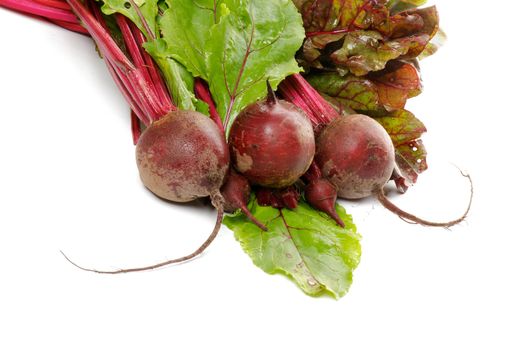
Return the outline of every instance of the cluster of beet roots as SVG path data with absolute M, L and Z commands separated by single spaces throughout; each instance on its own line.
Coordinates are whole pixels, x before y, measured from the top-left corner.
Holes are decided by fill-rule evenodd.
M 132 127 L 136 149 L 137 164 L 142 182 L 148 189 L 161 198 L 176 202 L 187 202 L 200 198 L 209 197 L 217 212 L 216 224 L 208 239 L 194 252 L 186 256 L 149 266 L 111 271 L 87 269 L 76 264 L 65 256 L 74 265 L 84 270 L 100 273 L 112 274 L 148 270 L 189 260 L 201 254 L 217 236 L 224 213 L 240 210 L 261 230 L 267 231 L 267 227 L 252 215 L 247 206 L 251 193 L 255 193 L 259 205 L 295 210 L 302 196 L 314 208 L 327 214 L 340 226 L 345 226 L 335 209 L 337 197 L 354 200 L 374 195 L 383 206 L 407 221 L 428 226 L 449 227 L 462 222 L 469 212 L 472 196 L 465 212 L 457 219 L 446 222 L 435 222 L 422 219 L 395 206 L 384 194 L 384 189 L 389 180 L 395 180 L 398 187 L 403 193 L 408 186 L 397 170 L 393 143 L 384 128 L 372 118 L 359 114 L 339 115 L 298 73 L 289 77 L 278 87 L 279 99 L 268 83 L 268 97 L 248 106 L 236 117 L 226 139 L 225 128 L 217 112 L 206 83 L 198 78 L 195 82 L 195 95 L 209 105 L 211 118 L 198 112 L 177 109 L 159 71 L 151 58 L 142 48 L 142 44 L 149 39 L 133 23 L 117 13 L 116 18 L 128 51 L 124 53 L 111 36 L 98 7 L 93 0 L 82 2 L 78 0 L 0 0 L 0 5 L 51 21 L 71 30 L 90 35 L 96 43 L 114 80 L 132 108 Z

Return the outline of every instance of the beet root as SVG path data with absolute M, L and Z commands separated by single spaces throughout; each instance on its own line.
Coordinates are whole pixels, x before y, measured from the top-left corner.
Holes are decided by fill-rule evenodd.
M 307 170 L 313 159 L 315 151 L 315 142 L 313 130 L 309 120 L 303 111 L 289 102 L 278 100 L 269 87 L 269 94 L 267 99 L 250 105 L 242 110 L 234 122 L 230 131 L 229 142 L 233 166 L 253 184 L 273 188 L 283 188 L 291 185 L 299 179 L 303 173 Z
M 63 254 L 66 259 L 75 266 L 83 270 L 104 274 L 117 274 L 150 270 L 177 263 L 188 261 L 200 255 L 212 242 L 216 237 L 221 227 L 224 211 L 224 200 L 220 191 L 229 167 L 229 151 L 223 134 L 213 121 L 199 112 L 177 110 L 168 114 L 148 127 L 142 134 L 136 147 L 136 157 L 141 179 L 146 187 L 156 195 L 167 200 L 177 202 L 187 202 L 197 198 L 210 196 L 212 204 L 217 210 L 216 224 L 206 241 L 195 251 L 189 255 L 148 266 L 108 271 L 84 268 L 76 264 Z
M 337 213 L 335 208 L 337 195 L 337 190 L 333 184 L 326 179 L 320 178 L 309 183 L 304 190 L 304 194 L 307 201 L 312 207 L 325 213 L 335 220 L 338 225 L 345 227 L 344 223 Z
M 303 178 L 308 184 L 304 190 L 305 199 L 312 207 L 325 213 L 335 220 L 338 225 L 344 227 L 345 225 L 337 213 L 335 208 L 337 196 L 337 188 L 328 180 L 323 177 L 320 168 L 314 160 L 308 171 L 304 174 Z
M 405 180 L 398 172 L 395 162 L 395 150 L 389 135 L 381 125 L 371 118 L 367 116 L 357 114 L 340 117 L 331 122 L 320 134 L 317 139 L 317 148 L 316 161 L 321 168 L 323 176 L 337 187 L 338 196 L 349 199 L 357 199 L 374 195 L 384 207 L 406 221 L 426 226 L 441 227 L 450 227 L 464 221 L 471 207 L 473 191 L 471 178 L 467 175 L 471 185 L 471 196 L 466 211 L 459 217 L 453 220 L 445 222 L 436 222 L 420 218 L 399 208 L 384 195 L 384 187 L 391 177 L 395 180 L 399 191 L 404 192 L 408 188 Z
M 316 160 L 322 171 L 324 177 L 337 187 L 339 197 L 350 199 L 358 199 L 370 196 L 378 191 L 387 183 L 393 172 L 395 165 L 395 153 L 393 143 L 384 128 L 376 121 L 365 115 L 356 114 L 341 117 L 334 120 L 321 132 L 317 139 L 317 147 Z
M 227 212 L 233 212 L 240 209 L 247 217 L 250 220 L 261 229 L 265 231 L 268 231 L 267 227 L 254 217 L 247 207 L 251 192 L 250 184 L 246 178 L 239 174 L 234 170 L 230 169 L 226 182 L 221 189 L 221 193 L 225 201 L 224 206 L 224 210 Z
M 207 197 L 213 193 L 218 192 L 223 183 L 229 167 L 229 151 L 223 134 L 212 120 L 199 112 L 178 110 L 168 114 L 148 127 L 141 136 L 136 147 L 136 159 L 142 182 L 148 189 L 161 198 L 177 202 L 188 202 L 200 197 Z

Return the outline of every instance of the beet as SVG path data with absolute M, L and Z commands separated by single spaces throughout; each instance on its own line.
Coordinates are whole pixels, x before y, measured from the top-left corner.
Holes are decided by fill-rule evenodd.
M 471 185 L 471 195 L 466 211 L 457 219 L 446 222 L 436 222 L 420 218 L 399 208 L 384 195 L 384 187 L 392 177 L 400 182 L 397 185 L 400 191 L 405 191 L 407 185 L 399 173 L 395 163 L 395 150 L 389 135 L 381 125 L 373 119 L 364 115 L 356 114 L 339 117 L 335 119 L 324 128 L 317 139 L 317 146 L 316 161 L 322 171 L 323 176 L 329 180 L 337 189 L 338 196 L 349 199 L 358 199 L 374 195 L 384 207 L 407 221 L 427 226 L 444 227 L 449 227 L 464 221 L 471 207 L 472 199 L 472 182 L 469 176 L 467 175 Z M 311 189 L 306 190 L 306 197 L 320 195 L 323 189 Z M 316 203 L 311 205 L 317 207 Z
M 262 230 L 267 231 L 267 227 L 257 220 L 247 208 L 247 204 L 249 200 L 251 192 L 251 188 L 248 180 L 234 170 L 230 169 L 226 182 L 221 189 L 221 193 L 225 201 L 224 206 L 224 210 L 231 213 L 239 209 L 256 225 Z
M 269 86 L 269 93 L 267 99 L 254 103 L 242 110 L 234 122 L 230 131 L 229 142 L 232 161 L 235 168 L 253 184 L 273 188 L 283 188 L 291 185 L 297 181 L 308 168 L 312 161 L 315 153 L 315 142 L 313 130 L 309 120 L 303 111 L 289 102 L 278 100 Z
M 188 202 L 200 197 L 206 197 L 218 192 L 223 183 L 229 167 L 229 155 L 228 148 L 223 135 L 213 121 L 199 112 L 178 110 L 170 113 L 147 128 L 140 137 L 136 149 L 136 157 L 141 179 L 144 185 L 157 196 L 174 202 Z
M 315 161 L 314 161 L 306 173 L 304 174 L 303 179 L 308 183 L 304 190 L 304 195 L 307 202 L 313 207 L 327 214 L 334 219 L 337 224 L 343 227 L 346 227 L 344 223 L 337 213 L 336 210 L 337 188 L 326 179 L 322 175 L 320 168 Z
M 387 183 L 393 173 L 395 165 L 395 153 L 393 143 L 384 128 L 376 121 L 365 115 L 356 114 L 341 117 L 334 120 L 321 132 L 317 139 L 317 149 L 316 160 L 326 178 L 338 188 L 338 197 L 350 199 L 357 199 L 367 197 L 375 193 Z
M 325 213 L 335 220 L 338 225 L 345 227 L 344 223 L 337 213 L 335 207 L 337 195 L 337 188 L 326 179 L 320 178 L 309 183 L 305 188 L 304 193 L 306 200 L 312 207 Z
M 220 188 L 224 182 L 229 166 L 229 154 L 224 135 L 212 120 L 199 112 L 177 110 L 169 113 L 159 120 L 151 124 L 140 136 L 136 149 L 136 158 L 141 179 L 146 187 L 156 195 L 167 200 L 177 202 L 187 202 L 197 198 L 210 196 L 212 204 L 217 210 L 217 216 L 214 228 L 205 242 L 195 251 L 188 255 L 149 266 L 108 271 L 84 268 L 74 263 L 63 253 L 64 257 L 71 263 L 82 270 L 105 274 L 116 274 L 149 270 L 190 260 L 201 254 L 212 242 L 216 237 L 221 227 L 224 211 L 224 200 L 220 192 Z

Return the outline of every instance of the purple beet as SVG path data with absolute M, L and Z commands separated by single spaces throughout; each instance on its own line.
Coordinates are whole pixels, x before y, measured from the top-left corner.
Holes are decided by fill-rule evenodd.
M 221 193 L 225 201 L 224 204 L 224 210 L 227 212 L 233 212 L 239 209 L 256 225 L 262 230 L 267 231 L 267 227 L 257 220 L 247 208 L 247 204 L 250 198 L 251 188 L 247 179 L 235 171 L 231 169 L 228 175 L 225 183 L 221 189 Z

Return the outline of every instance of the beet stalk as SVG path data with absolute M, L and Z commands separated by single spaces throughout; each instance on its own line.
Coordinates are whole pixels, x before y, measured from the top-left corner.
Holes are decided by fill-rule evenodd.
M 84 35 L 88 34 L 88 31 L 80 25 L 77 17 L 73 14 L 69 5 L 65 1 L 55 0 L 0 0 L 0 7 L 4 7 L 8 9 L 22 13 L 35 18 L 48 21 L 67 29 Z

